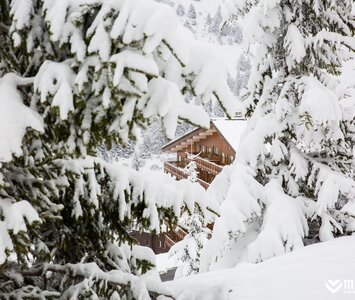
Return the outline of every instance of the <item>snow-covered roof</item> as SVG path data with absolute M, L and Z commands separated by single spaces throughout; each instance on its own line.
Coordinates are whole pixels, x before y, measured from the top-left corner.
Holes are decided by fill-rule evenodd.
M 196 128 L 192 130 L 172 141 L 163 146 L 163 150 L 169 150 L 173 152 L 176 150 L 175 147 L 180 144 L 191 140 L 192 137 L 200 135 L 202 138 L 204 135 L 208 135 L 209 132 L 213 130 L 217 130 L 221 135 L 233 149 L 235 152 L 239 144 L 240 139 L 244 130 L 246 126 L 246 120 L 240 118 L 236 119 L 226 119 L 222 118 L 220 119 L 216 119 L 212 120 L 210 125 L 210 129 L 206 131 L 200 128 Z M 198 142 L 198 139 L 194 140 Z M 205 132 L 206 134 L 202 133 Z
M 243 132 L 246 126 L 246 120 L 242 119 L 217 119 L 212 121 L 213 124 L 234 150 L 236 151 L 238 146 L 239 146 L 239 142 Z

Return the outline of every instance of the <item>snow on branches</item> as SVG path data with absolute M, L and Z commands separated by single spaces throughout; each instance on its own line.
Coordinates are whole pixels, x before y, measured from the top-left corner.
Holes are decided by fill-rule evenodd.
M 343 63 L 349 59 L 355 49 L 354 38 L 354 20 L 351 14 L 353 1 L 317 1 L 317 6 L 311 1 L 247 1 L 230 1 L 234 12 L 245 18 L 244 37 L 254 55 L 254 63 L 244 103 L 245 113 L 249 118 L 248 125 L 237 153 L 234 171 L 223 174 L 230 183 L 220 195 L 224 195 L 220 218 L 216 222 L 213 236 L 203 255 L 204 270 L 232 266 L 241 261 L 260 261 L 302 246 L 306 237 L 311 242 L 328 240 L 353 230 L 354 216 L 351 208 L 355 202 L 355 182 L 353 176 L 353 154 L 355 138 L 353 127 L 355 111 L 345 103 L 349 100 L 349 89 L 337 79 Z
M 67 296 L 72 297 L 94 297 L 102 299 L 118 299 L 122 297 L 157 298 L 160 291 L 140 280 L 133 279 L 132 274 L 143 278 L 154 266 L 149 253 L 133 248 L 134 241 L 130 234 L 133 224 L 138 223 L 141 229 L 159 233 L 163 220 L 176 225 L 182 209 L 192 212 L 198 207 L 203 214 L 209 209 L 216 211 L 216 206 L 202 187 L 184 180 L 177 182 L 162 173 L 161 178 L 144 176 L 125 167 L 108 164 L 95 158 L 98 145 L 127 144 L 138 137 L 139 128 L 144 128 L 157 118 L 161 118 L 168 137 L 173 137 L 178 122 L 182 119 L 203 127 L 209 126 L 208 116 L 201 106 L 185 103 L 182 92 L 191 91 L 205 101 L 214 95 L 231 117 L 235 113 L 234 99 L 227 85 L 227 66 L 215 46 L 197 42 L 190 32 L 181 25 L 172 7 L 149 0 L 80 0 L 56 1 L 48 0 L 5 1 L 5 5 L 0 5 L 1 22 L 0 31 L 0 55 L 1 75 L 6 74 L 0 80 L 0 137 L 5 143 L 0 144 L 0 199 L 1 231 L 0 248 L 1 268 L 9 277 L 0 277 L 0 293 L 9 297 L 36 298 Z
M 14 74 L 8 74 L 1 78 L 0 79 L 0 137 L 1 141 L 0 152 L 0 163 L 10 161 L 13 154 L 18 155 L 22 155 L 22 150 L 21 148 L 23 136 L 24 136 L 27 128 L 31 128 L 40 132 L 43 132 L 43 121 L 38 113 L 27 106 L 23 104 L 23 99 L 17 87 L 26 84 L 32 84 L 32 79 L 23 79 Z
M 102 95 L 106 108 L 114 106 L 107 99 L 115 97 L 120 99 L 129 95 L 132 100 L 124 104 L 127 115 L 122 119 L 130 119 L 130 115 L 136 115 L 140 111 L 146 114 L 144 105 L 138 105 L 137 100 L 142 96 L 155 94 L 156 87 L 169 88 L 169 95 L 173 100 L 174 105 L 166 106 L 165 110 L 159 110 L 155 113 L 167 121 L 163 122 L 167 129 L 168 136 L 172 139 L 178 118 L 186 119 L 197 125 L 207 127 L 208 121 L 206 114 L 199 108 L 189 105 L 194 113 L 186 115 L 187 109 L 178 106 L 186 106 L 180 91 L 187 87 L 192 87 L 195 93 L 208 100 L 214 93 L 231 117 L 235 110 L 233 97 L 226 84 L 227 66 L 217 59 L 219 54 L 206 44 L 198 43 L 180 23 L 172 8 L 152 1 L 132 0 L 131 1 L 68 1 L 63 2 L 43 1 L 43 20 L 50 29 L 49 40 L 61 47 L 66 47 L 72 54 L 72 59 L 62 62 L 63 67 L 48 63 L 45 70 L 39 73 L 41 82 L 46 82 L 54 87 L 41 87 L 52 91 L 53 100 L 51 105 L 56 106 L 56 98 L 65 98 L 67 102 L 59 105 L 62 119 L 66 119 L 67 113 L 73 109 L 71 102 L 71 93 L 64 94 L 67 85 L 64 80 L 76 85 L 79 89 L 73 88 L 73 95 L 82 98 L 87 95 L 88 88 L 95 92 L 96 96 Z M 27 17 L 34 14 L 34 8 L 30 9 L 18 5 L 14 2 L 12 8 L 14 22 L 11 30 L 13 36 L 21 37 L 21 31 L 27 31 L 26 46 L 28 52 L 38 52 L 33 41 L 38 30 L 34 28 L 38 19 Z M 132 127 L 121 121 L 119 125 L 115 123 L 115 134 L 119 134 L 125 142 Z M 163 105 L 166 100 L 164 93 L 158 93 L 155 105 Z M 186 78 L 195 73 L 195 79 L 191 85 L 186 82 Z M 55 76 L 60 67 L 68 69 L 59 76 Z M 172 67 L 174 71 L 174 78 L 163 73 L 171 74 Z M 93 18 L 91 24 L 87 24 L 86 18 Z M 79 69 L 77 74 L 69 68 Z M 46 94 L 41 93 L 42 102 Z M 156 79 L 159 84 L 152 84 Z M 203 53 L 202 60 L 200 54 L 201 50 Z M 220 78 L 216 82 L 213 78 Z

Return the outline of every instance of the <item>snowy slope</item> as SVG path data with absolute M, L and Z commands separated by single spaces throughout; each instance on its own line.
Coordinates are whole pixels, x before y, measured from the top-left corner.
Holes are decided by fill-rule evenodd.
M 318 300 L 349 300 L 355 298 L 355 236 L 340 238 L 327 242 L 305 247 L 294 252 L 270 259 L 260 264 L 240 264 L 236 268 L 215 272 L 206 273 L 171 282 L 164 283 L 178 295 L 178 300 L 209 300 L 232 299 L 242 300 L 246 299 L 255 300 L 294 300 L 307 299 Z

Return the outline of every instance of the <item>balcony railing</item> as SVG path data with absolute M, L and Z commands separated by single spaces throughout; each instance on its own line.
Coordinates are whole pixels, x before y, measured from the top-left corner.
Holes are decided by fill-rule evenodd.
M 199 168 L 202 170 L 207 171 L 213 174 L 213 175 L 217 175 L 222 171 L 223 167 L 200 157 L 195 158 L 195 160 L 196 163 L 198 168 Z
M 174 162 L 168 161 L 170 162 L 164 162 L 164 172 L 168 173 L 175 177 L 176 179 L 177 180 L 186 179 L 188 178 L 188 174 L 185 173 L 184 170 L 176 166 L 179 162 Z M 209 184 L 206 182 L 198 178 L 197 181 L 200 185 L 206 189 L 209 187 Z
M 170 162 L 164 162 L 164 172 L 171 174 L 173 176 L 178 180 L 183 179 L 187 179 L 188 177 L 188 175 L 180 168 L 176 166 L 176 163 L 178 162 L 174 162 L 168 161 Z

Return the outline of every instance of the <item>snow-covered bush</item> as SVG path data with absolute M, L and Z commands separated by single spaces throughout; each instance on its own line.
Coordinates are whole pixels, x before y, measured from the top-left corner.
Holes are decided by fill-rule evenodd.
M 230 182 L 222 195 L 226 195 L 221 210 L 221 218 L 216 221 L 213 236 L 203 255 L 203 270 L 232 266 L 241 261 L 259 262 L 273 256 L 302 247 L 307 237 L 315 241 L 324 241 L 354 231 L 355 183 L 353 179 L 354 123 L 355 115 L 354 106 L 347 90 L 338 79 L 343 62 L 352 57 L 355 48 L 354 23 L 352 12 L 353 1 L 233 1 L 234 14 L 245 15 L 244 37 L 255 56 L 245 101 L 245 114 L 249 119 L 247 128 L 238 150 L 233 172 L 225 171 L 220 176 L 226 178 L 218 182 Z
M 167 137 L 173 137 L 178 120 L 182 119 L 203 127 L 208 127 L 209 118 L 202 108 L 185 102 L 181 90 L 187 90 L 201 96 L 206 102 L 214 94 L 229 115 L 234 115 L 233 93 L 227 88 L 227 72 L 216 51 L 210 51 L 209 46 L 198 42 L 178 21 L 173 7 L 147 0 L 78 0 L 59 1 L 43 0 L 4 0 L 0 6 L 0 63 L 2 76 L 0 80 L 0 233 L 0 295 L 5 298 L 73 298 L 118 299 L 125 294 L 129 298 L 150 299 L 166 293 L 155 280 L 157 275 L 149 271 L 154 263 L 148 250 L 131 246 L 133 241 L 129 234 L 130 225 L 135 222 L 145 229 L 158 232 L 163 219 L 176 223 L 182 206 L 193 212 L 197 200 L 202 211 L 208 204 L 203 189 L 195 189 L 192 183 L 185 181 L 177 182 L 165 175 L 160 179 L 144 176 L 128 168 L 109 164 L 95 157 L 98 145 L 112 146 L 130 142 L 135 139 L 139 128 L 147 126 L 154 118 L 161 118 Z

